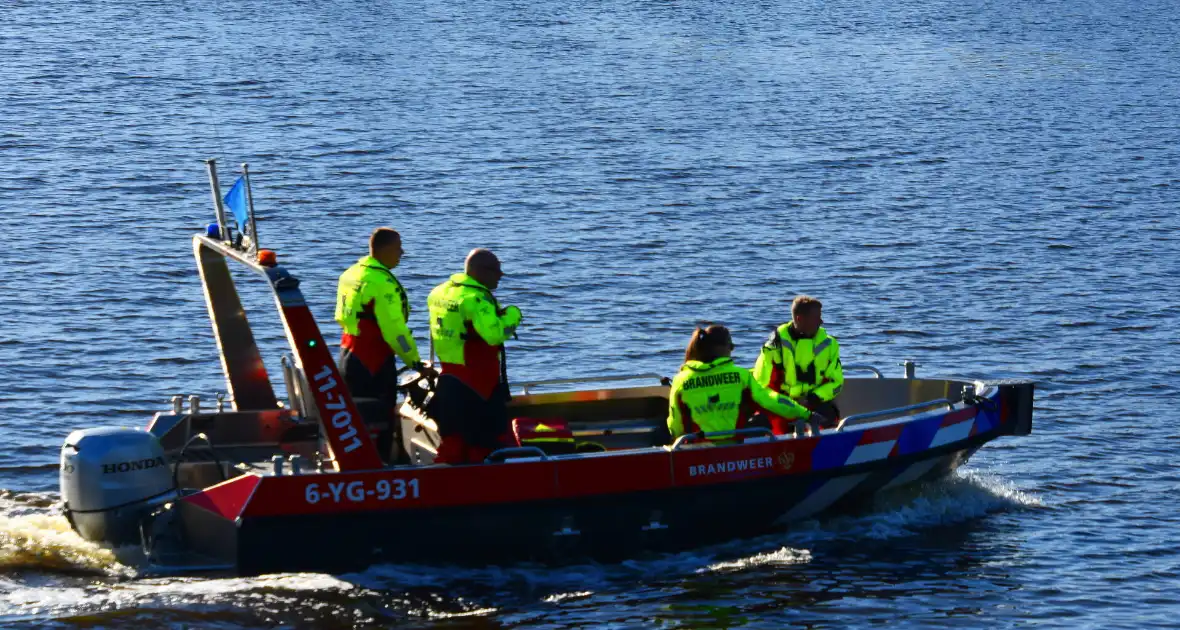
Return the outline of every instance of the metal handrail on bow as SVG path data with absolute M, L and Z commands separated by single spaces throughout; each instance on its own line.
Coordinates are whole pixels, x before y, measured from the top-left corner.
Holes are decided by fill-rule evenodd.
M 911 405 L 884 410 L 853 415 L 842 419 L 840 426 L 842 428 L 850 422 L 903 413 L 937 405 L 946 405 L 950 408 L 953 408 L 954 402 L 946 398 L 939 398 Z
M 707 439 L 731 437 L 752 436 L 750 437 L 763 436 L 774 439 L 774 434 L 769 428 L 761 427 L 751 427 L 747 428 L 710 432 L 700 432 L 690 433 L 682 435 L 675 440 L 671 447 L 672 451 L 678 450 L 681 446 L 695 441 Z

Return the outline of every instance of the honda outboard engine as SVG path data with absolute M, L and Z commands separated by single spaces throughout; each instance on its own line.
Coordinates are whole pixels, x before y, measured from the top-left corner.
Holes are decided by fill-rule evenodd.
M 60 485 L 66 515 L 72 527 L 85 539 L 118 545 L 140 543 L 140 524 L 153 508 L 175 497 L 175 491 L 171 471 L 161 445 L 154 435 L 140 429 L 107 427 L 74 431 L 67 438 L 61 452 Z

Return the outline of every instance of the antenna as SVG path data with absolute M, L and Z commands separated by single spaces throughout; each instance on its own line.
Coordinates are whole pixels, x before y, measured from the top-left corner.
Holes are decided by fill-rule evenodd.
M 218 181 L 216 167 L 216 160 L 212 158 L 205 160 L 212 193 L 219 232 L 219 238 L 224 241 L 228 239 L 227 224 Z
M 242 163 L 241 168 L 245 182 L 248 211 L 248 218 L 250 242 L 250 247 L 249 251 L 257 253 L 260 249 L 257 232 L 256 221 L 248 168 L 248 163 Z M 246 226 L 239 226 L 244 230 Z

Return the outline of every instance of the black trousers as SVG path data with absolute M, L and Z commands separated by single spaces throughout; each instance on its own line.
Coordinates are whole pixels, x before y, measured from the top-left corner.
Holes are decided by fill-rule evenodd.
M 342 347 L 338 359 L 338 366 L 343 380 L 351 393 L 354 400 L 360 398 L 376 398 L 388 401 L 391 405 L 396 402 L 397 394 L 396 386 L 397 376 L 396 360 L 392 355 L 382 365 L 377 373 L 373 373 L 348 349 Z
M 509 423 L 507 407 L 508 397 L 507 387 L 501 384 L 487 401 L 459 379 L 451 375 L 443 375 L 438 378 L 437 387 L 428 413 L 437 422 L 441 436 L 459 435 L 468 446 L 494 449 L 503 446 L 499 439 L 508 431 Z
M 351 351 L 342 347 L 338 360 L 338 369 L 366 426 L 389 427 L 380 430 L 375 445 L 382 459 L 389 463 L 408 463 L 408 458 L 400 441 L 400 424 L 392 414 L 397 402 L 396 375 L 396 360 L 391 356 L 374 375 Z

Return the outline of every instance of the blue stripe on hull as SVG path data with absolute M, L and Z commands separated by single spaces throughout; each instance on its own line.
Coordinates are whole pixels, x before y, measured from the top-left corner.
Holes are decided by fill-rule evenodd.
M 976 421 L 975 433 L 981 433 L 986 432 L 995 428 L 1000 425 L 999 402 L 997 399 L 993 399 L 997 405 L 991 410 L 980 408 L 976 417 Z
M 903 456 L 921 452 L 928 449 L 941 426 L 943 415 L 925 420 L 913 422 L 904 427 L 898 441 L 898 454 Z
M 862 437 L 863 431 L 849 432 L 823 436 L 812 452 L 812 470 L 822 470 L 839 467 L 844 465 Z

